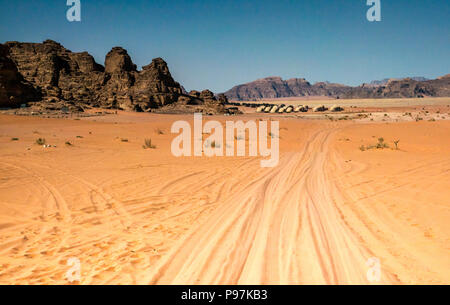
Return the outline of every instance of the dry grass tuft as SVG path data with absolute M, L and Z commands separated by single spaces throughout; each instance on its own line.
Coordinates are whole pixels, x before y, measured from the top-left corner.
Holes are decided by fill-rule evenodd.
M 146 149 L 156 149 L 156 146 L 152 144 L 152 140 L 150 139 L 145 139 L 144 142 L 143 148 Z

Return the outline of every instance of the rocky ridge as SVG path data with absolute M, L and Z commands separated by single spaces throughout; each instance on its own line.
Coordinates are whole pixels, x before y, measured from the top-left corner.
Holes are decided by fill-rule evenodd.
M 325 82 L 321 82 L 313 84 L 302 78 L 296 78 L 285 80 L 279 77 L 270 77 L 261 79 L 248 83 L 236 86 L 224 93 L 229 100 L 256 100 L 289 97 L 322 96 L 333 98 L 402 98 L 427 97 L 446 97 L 450 96 L 450 79 L 447 75 L 434 80 L 423 80 L 419 78 L 391 79 L 387 81 L 376 85 L 370 84 L 365 84 L 355 87 Z
M 32 43 L 8 42 L 0 46 L 0 107 L 18 107 L 24 103 L 29 103 L 35 107 L 50 110 L 66 108 L 72 111 L 81 111 L 88 107 L 96 107 L 134 111 L 160 111 L 170 105 L 179 104 L 176 108 L 180 111 L 192 111 L 187 105 L 197 105 L 196 110 L 211 113 L 221 113 L 226 112 L 224 105 L 227 101 L 215 97 L 213 93 L 204 91 L 198 96 L 185 93 L 181 85 L 172 78 L 167 63 L 161 58 L 154 58 L 150 64 L 145 66 L 139 71 L 126 50 L 121 47 L 115 47 L 106 55 L 104 67 L 96 62 L 93 57 L 86 52 L 75 53 L 65 48 L 60 44 L 51 40 L 47 40 L 42 43 Z

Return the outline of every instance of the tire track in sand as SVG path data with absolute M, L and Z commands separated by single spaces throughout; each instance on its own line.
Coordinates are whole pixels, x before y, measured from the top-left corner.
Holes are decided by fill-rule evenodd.
M 330 155 L 328 148 L 333 129 L 329 128 L 312 134 L 302 152 L 283 155 L 278 167 L 264 172 L 246 189 L 230 195 L 208 219 L 194 228 L 162 258 L 147 276 L 140 278 L 138 282 L 156 284 L 369 284 L 366 275 L 368 270 L 367 259 L 373 256 L 369 250 L 365 248 L 356 235 L 343 220 L 336 203 L 340 196 L 333 196 L 332 185 L 333 181 L 329 179 L 326 170 L 327 159 Z M 381 283 L 396 283 L 396 277 L 384 271 L 381 279 Z

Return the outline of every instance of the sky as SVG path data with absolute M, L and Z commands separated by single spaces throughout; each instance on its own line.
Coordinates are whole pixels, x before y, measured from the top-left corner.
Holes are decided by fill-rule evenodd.
M 268 76 L 280 76 L 284 79 L 293 78 L 305 78 L 311 82 L 326 81 L 354 85 L 390 77 L 423 76 L 429 78 L 434 78 L 450 73 L 450 0 L 381 0 L 381 22 L 369 22 L 365 16 L 369 8 L 365 0 L 196 0 L 81 0 L 81 22 L 70 22 L 66 19 L 67 5 L 66 0 L 0 0 L 0 44 L 7 41 L 40 42 L 49 39 L 57 41 L 74 52 L 88 51 L 99 63 L 104 64 L 105 55 L 113 46 L 121 46 L 125 48 L 139 68 L 151 62 L 152 58 L 161 57 L 167 61 L 173 77 L 188 90 L 210 89 L 216 92 L 223 92 L 234 86 Z

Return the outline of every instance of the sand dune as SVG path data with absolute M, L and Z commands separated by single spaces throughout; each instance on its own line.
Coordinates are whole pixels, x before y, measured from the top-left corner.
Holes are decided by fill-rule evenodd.
M 170 153 L 170 125 L 174 120 L 188 117 L 122 113 L 82 121 L 0 116 L 0 284 L 67 284 L 68 259 L 75 256 L 81 262 L 81 284 L 368 284 L 368 258 L 377 257 L 381 263 L 381 280 L 376 283 L 397 284 L 449 283 L 450 193 L 449 122 L 369 123 L 311 121 L 286 118 L 280 121 L 281 158 L 278 167 L 261 169 L 258 158 L 174 158 Z M 360 151 L 357 147 L 375 142 L 378 137 L 384 137 L 388 143 L 400 138 L 400 149 Z M 57 147 L 45 148 L 33 144 L 39 136 Z M 142 149 L 144 138 L 151 138 L 157 147 L 151 150 Z M 74 146 L 65 146 L 65 141 L 71 141 Z

